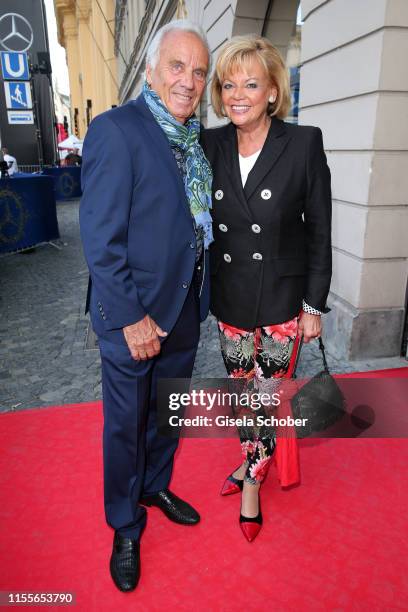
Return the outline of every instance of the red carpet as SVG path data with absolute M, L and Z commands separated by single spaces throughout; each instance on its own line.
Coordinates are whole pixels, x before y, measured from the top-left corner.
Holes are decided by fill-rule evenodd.
M 355 372 L 344 374 L 338 375 L 344 378 L 408 378 L 408 367 L 402 367 L 400 368 L 392 368 L 384 370 L 377 370 L 361 372 Z
M 262 490 L 264 529 L 253 544 L 246 543 L 238 527 L 239 497 L 221 498 L 218 492 L 225 476 L 240 462 L 237 440 L 183 439 L 178 452 L 172 485 L 173 490 L 193 503 L 202 514 L 202 523 L 192 528 L 173 525 L 158 510 L 149 509 L 148 524 L 142 540 L 142 576 L 137 591 L 122 595 L 112 584 L 108 567 L 113 532 L 105 524 L 103 512 L 101 446 L 102 415 L 100 402 L 3 414 L 0 418 L 1 563 L 0 590 L 75 592 L 77 600 L 76 610 L 170 610 L 221 611 L 261 610 L 408 610 L 408 496 L 406 484 L 408 445 L 406 439 L 325 439 L 300 441 L 302 486 L 286 491 L 279 488 L 273 468 Z

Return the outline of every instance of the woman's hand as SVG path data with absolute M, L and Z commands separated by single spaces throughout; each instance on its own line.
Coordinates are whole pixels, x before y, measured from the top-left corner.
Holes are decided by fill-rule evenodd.
M 316 315 L 307 313 L 302 310 L 299 316 L 298 330 L 300 335 L 303 335 L 303 341 L 307 343 L 314 338 L 320 337 L 322 329 L 321 319 L 321 315 Z

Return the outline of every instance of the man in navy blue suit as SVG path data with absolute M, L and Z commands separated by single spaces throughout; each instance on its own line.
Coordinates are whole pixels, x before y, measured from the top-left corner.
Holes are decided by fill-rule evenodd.
M 88 303 L 93 327 L 98 337 L 102 367 L 104 427 L 103 436 L 105 514 L 107 522 L 115 531 L 110 566 L 112 578 L 121 591 L 131 591 L 136 587 L 140 573 L 139 539 L 146 522 L 146 506 L 157 506 L 172 521 L 186 525 L 196 524 L 201 519 L 195 510 L 168 489 L 177 440 L 158 436 L 157 428 L 157 381 L 162 378 L 190 378 L 199 338 L 199 324 L 207 315 L 209 302 L 208 247 L 212 240 L 211 217 L 211 169 L 199 144 L 200 125 L 194 114 L 205 87 L 209 61 L 208 45 L 199 27 L 184 20 L 165 25 L 154 37 L 147 52 L 145 85 L 138 98 L 98 116 L 91 123 L 84 143 L 82 174 L 83 195 L 80 208 L 80 223 L 83 246 L 90 273 Z

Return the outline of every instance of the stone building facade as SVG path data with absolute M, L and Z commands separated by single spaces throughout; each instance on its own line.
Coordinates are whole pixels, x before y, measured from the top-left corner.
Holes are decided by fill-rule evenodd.
M 175 18 L 184 16 L 201 24 L 208 37 L 213 63 L 222 44 L 233 35 L 249 33 L 263 34 L 272 41 L 291 65 L 300 64 L 299 123 L 320 126 L 323 132 L 325 148 L 332 175 L 333 215 L 333 277 L 329 304 L 333 310 L 325 316 L 326 340 L 336 355 L 352 359 L 401 355 L 407 316 L 408 238 L 408 78 L 405 59 L 408 54 L 408 2 L 404 0 L 302 0 L 302 26 L 295 27 L 299 0 L 116 0 L 114 52 L 117 58 L 118 90 L 119 103 L 123 103 L 139 94 L 143 82 L 144 62 L 147 45 L 160 26 Z M 200 117 L 205 126 L 219 125 L 207 93 L 200 107 Z M 70 0 L 55 0 L 57 6 Z

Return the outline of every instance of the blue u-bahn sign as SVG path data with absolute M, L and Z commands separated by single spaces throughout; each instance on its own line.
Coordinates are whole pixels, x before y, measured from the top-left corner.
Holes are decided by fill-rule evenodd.
M 9 52 L 2 51 L 1 54 L 1 64 L 3 79 L 6 80 L 18 80 L 29 81 L 29 70 L 27 53 Z

